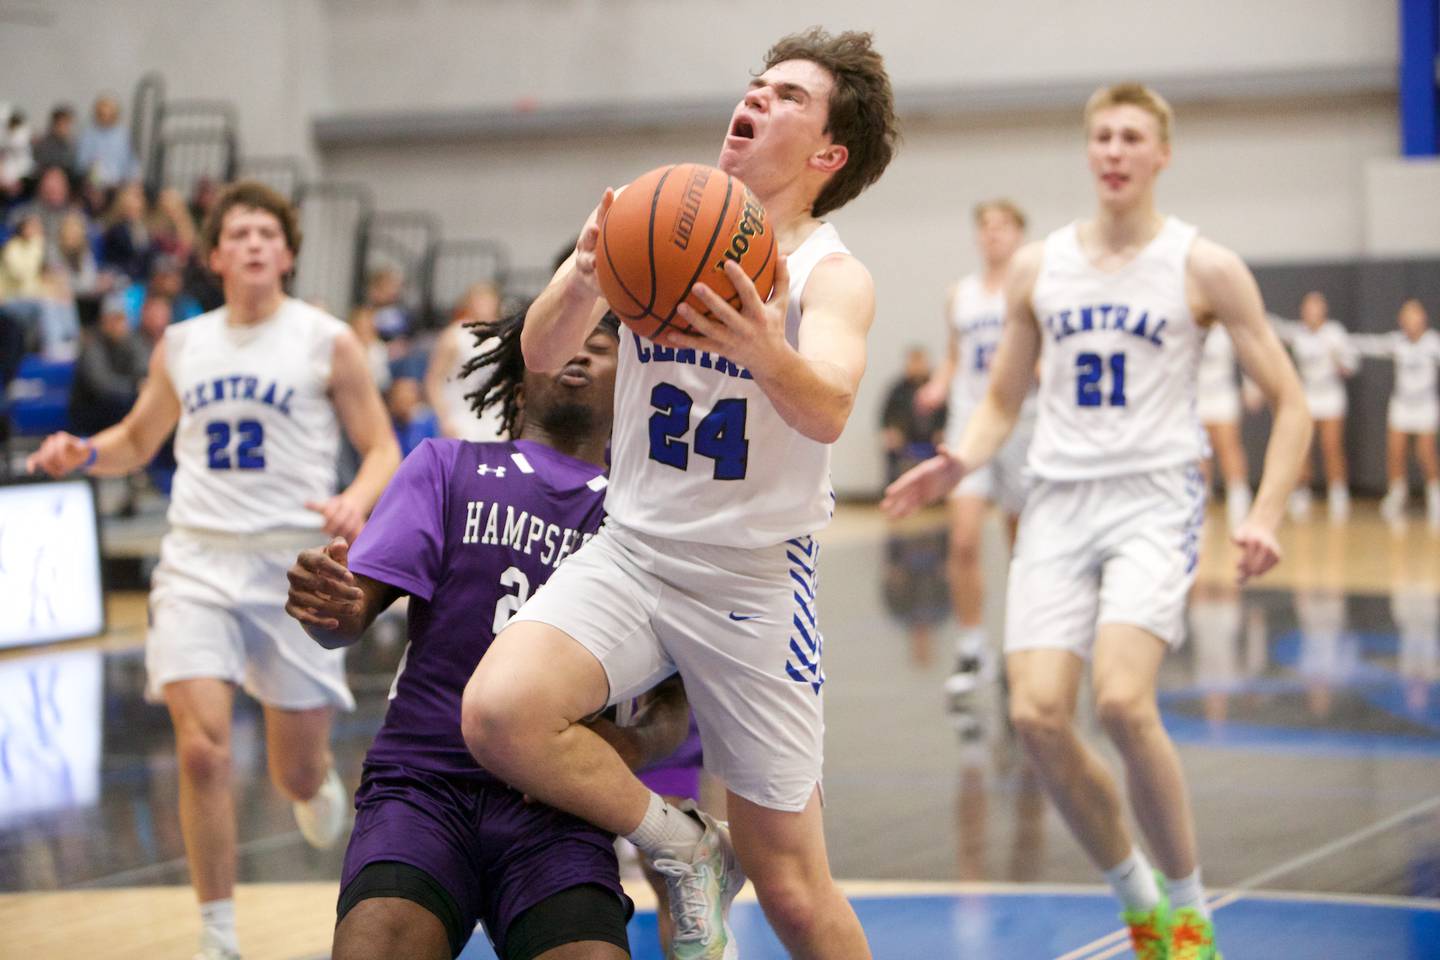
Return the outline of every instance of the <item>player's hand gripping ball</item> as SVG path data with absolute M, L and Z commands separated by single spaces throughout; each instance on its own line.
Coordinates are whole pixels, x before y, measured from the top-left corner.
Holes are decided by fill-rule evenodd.
M 761 202 L 737 179 L 713 167 L 687 163 L 658 168 L 638 178 L 616 197 L 600 224 L 596 255 L 596 279 L 609 306 L 632 331 L 652 340 L 668 329 L 688 334 L 693 329 L 675 314 L 682 301 L 708 317 L 708 308 L 690 293 L 694 284 L 701 281 L 739 310 L 740 300 L 724 270 L 725 260 L 735 260 L 754 283 L 762 299 L 768 299 L 773 291 L 777 257 L 774 234 Z

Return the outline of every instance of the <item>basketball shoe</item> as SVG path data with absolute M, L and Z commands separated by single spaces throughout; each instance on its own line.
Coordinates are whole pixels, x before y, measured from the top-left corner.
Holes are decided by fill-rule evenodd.
M 203 942 L 200 951 L 193 956 L 192 960 L 242 960 L 241 955 L 237 952 L 228 949 L 212 942 Z
M 1127 925 L 1136 960 L 1171 960 L 1170 907 L 1163 875 L 1157 870 L 1155 875 L 1160 891 L 1160 900 L 1152 910 L 1141 912 L 1126 910 L 1121 915 L 1122 921 Z
M 1224 960 L 1215 945 L 1213 922 L 1191 906 L 1175 910 L 1170 916 L 1169 945 L 1169 960 Z
M 739 953 L 727 918 L 731 903 L 746 880 L 733 851 L 727 825 L 696 809 L 688 800 L 681 808 L 699 819 L 705 828 L 689 862 L 666 858 L 655 859 L 651 865 L 666 879 L 671 913 L 676 924 L 671 953 L 675 960 L 737 960 Z
M 1287 505 L 1288 513 L 1291 519 L 1297 521 L 1309 519 L 1312 507 L 1312 493 L 1307 487 L 1298 487 L 1289 494 Z
M 306 801 L 293 802 L 293 812 L 299 829 L 306 842 L 316 849 L 328 849 L 336 843 L 344 829 L 349 796 L 333 765 L 328 772 L 326 779 L 315 795 Z

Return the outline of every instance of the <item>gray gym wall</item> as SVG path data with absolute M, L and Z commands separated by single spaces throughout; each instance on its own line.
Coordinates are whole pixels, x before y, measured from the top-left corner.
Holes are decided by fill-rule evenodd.
M 519 266 L 544 264 L 576 230 L 602 190 L 667 161 L 713 159 L 731 106 L 774 37 L 812 24 L 873 30 L 894 78 L 906 141 L 882 182 L 833 219 L 875 277 L 880 301 L 869 366 L 851 428 L 837 445 L 833 478 L 842 495 L 872 495 L 881 479 L 875 424 L 883 392 L 911 341 L 944 348 L 941 305 L 946 285 L 976 265 L 968 210 L 981 197 L 1010 195 L 1030 213 L 1035 237 L 1089 211 L 1093 199 L 1084 164 L 1079 112 L 1088 91 L 1104 81 L 1144 79 L 1172 98 L 1179 114 L 1174 165 L 1162 178 L 1161 204 L 1260 267 L 1440 256 L 1440 169 L 1399 161 L 1395 87 L 1397 25 L 1395 0 L 1214 0 L 1205 4 L 1124 0 L 1095 4 L 1034 0 L 1000 4 L 922 2 L 631 0 L 257 0 L 238 5 L 192 0 L 56 0 L 7 4 L 0 36 L 0 96 L 27 106 L 38 121 L 57 98 L 85 106 L 98 88 L 127 94 L 143 71 L 161 70 L 173 96 L 228 97 L 240 108 L 243 147 L 253 153 L 299 153 L 322 175 L 369 184 L 383 207 L 431 209 L 451 236 L 491 236 L 508 242 Z M 1352 409 L 1383 411 L 1383 373 L 1367 362 Z M 1367 489 L 1379 461 L 1356 451 L 1356 485 Z M 1393 309 L 1377 299 L 1370 322 L 1393 322 Z M 1271 298 L 1277 313 L 1295 312 L 1284 287 Z

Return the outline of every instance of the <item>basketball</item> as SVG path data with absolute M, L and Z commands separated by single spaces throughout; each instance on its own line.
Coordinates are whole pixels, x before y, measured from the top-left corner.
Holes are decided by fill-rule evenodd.
M 777 256 L 774 237 L 760 201 L 737 179 L 711 166 L 688 163 L 657 168 L 637 179 L 617 197 L 600 223 L 596 269 L 600 287 L 613 312 L 633 331 L 651 340 L 668 328 L 690 333 L 691 327 L 675 316 L 678 305 L 684 301 L 703 314 L 709 314 L 703 303 L 690 293 L 694 283 L 703 282 L 737 309 L 741 302 L 722 266 L 727 259 L 737 261 L 766 300 L 773 290 Z

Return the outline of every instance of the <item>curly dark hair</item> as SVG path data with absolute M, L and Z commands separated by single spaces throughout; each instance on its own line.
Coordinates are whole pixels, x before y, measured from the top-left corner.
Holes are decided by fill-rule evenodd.
M 486 409 L 499 404 L 504 435 L 512 439 L 518 436 L 523 419 L 520 398 L 526 367 L 521 345 L 521 333 L 530 304 L 527 300 L 493 323 L 470 322 L 463 325 L 474 337 L 477 350 L 462 365 L 459 376 L 462 381 L 478 371 L 489 371 L 481 387 L 464 395 L 474 413 L 479 417 Z M 613 312 L 607 312 L 599 323 L 618 338 L 619 320 Z
M 881 55 L 873 49 L 871 33 L 848 31 L 833 35 L 818 26 L 780 39 L 765 55 L 765 70 L 787 60 L 810 60 L 828 71 L 835 78 L 828 109 L 828 131 L 836 143 L 847 147 L 849 154 L 846 164 L 830 178 L 814 202 L 812 213 L 816 218 L 844 206 L 880 177 L 893 157 L 899 137 L 891 84 Z
M 285 197 L 265 184 L 251 180 L 242 180 L 232 184 L 221 193 L 203 222 L 199 234 L 199 246 L 202 257 L 208 257 L 218 244 L 224 217 L 231 209 L 238 206 L 266 211 L 276 217 L 280 224 L 290 253 L 298 258 L 300 251 L 302 237 L 297 210 Z

